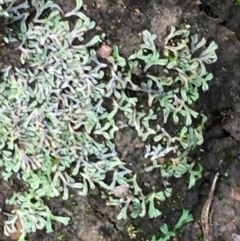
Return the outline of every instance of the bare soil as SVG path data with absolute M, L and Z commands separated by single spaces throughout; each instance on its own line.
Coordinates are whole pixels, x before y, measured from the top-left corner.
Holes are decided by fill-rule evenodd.
M 100 190 L 95 189 L 86 197 L 82 197 L 73 192 L 70 199 L 66 201 L 57 198 L 46 201 L 54 214 L 72 217 L 70 224 L 66 227 L 58 223 L 54 225 L 54 232 L 46 235 L 45 230 L 28 235 L 28 240 L 33 241 L 58 241 L 62 240 L 81 241 L 127 241 L 131 240 L 126 228 L 131 225 L 138 229 L 136 240 L 149 240 L 153 234 L 159 237 L 159 226 L 165 222 L 172 227 L 181 214 L 183 208 L 189 209 L 194 216 L 194 221 L 186 226 L 175 240 L 188 241 L 203 240 L 200 221 L 201 210 L 208 195 L 215 172 L 220 172 L 220 179 L 217 185 L 213 205 L 213 226 L 215 239 L 229 241 L 240 240 L 240 147 L 239 149 L 240 131 L 240 16 L 239 13 L 240 5 L 236 5 L 233 0 L 226 1 L 222 0 L 183 1 L 179 0 L 84 0 L 85 14 L 95 20 L 97 28 L 88 35 L 106 33 L 106 41 L 121 46 L 120 53 L 127 58 L 142 43 L 138 35 L 142 30 L 147 29 L 158 36 L 157 45 L 161 48 L 167 27 L 172 25 L 179 26 L 183 23 L 191 25 L 191 31 L 205 37 L 208 41 L 213 40 L 220 46 L 217 51 L 218 61 L 208 68 L 215 75 L 210 84 L 209 91 L 201 93 L 196 107 L 208 116 L 205 132 L 205 141 L 202 147 L 193 154 L 192 158 L 199 161 L 204 168 L 203 176 L 191 190 L 187 189 L 188 176 L 173 180 L 174 185 L 173 194 L 168 204 L 164 204 L 162 208 L 163 215 L 153 221 L 147 218 L 118 221 L 116 217 L 119 211 L 117 208 L 107 207 L 104 200 L 100 196 Z M 134 132 L 124 131 L 116 135 L 117 150 L 121 156 L 128 146 L 128 151 L 125 157 L 126 162 L 135 166 L 135 172 L 143 173 L 142 167 L 144 160 L 144 148 Z M 4 200 L 10 197 L 14 191 L 24 190 L 24 184 L 13 176 L 8 183 L 0 177 L 0 207 L 4 211 L 10 211 Z M 19 58 L 20 54 L 16 50 L 16 44 L 2 45 L 0 49 L 0 68 L 5 65 L 20 66 Z M 76 0 L 55 0 L 62 8 L 65 13 L 74 8 Z M 144 181 L 148 182 L 152 185 L 161 185 L 161 180 L 156 180 L 154 173 L 150 176 L 143 174 Z M 3 235 L 3 222 L 6 217 L 0 212 L 0 240 L 7 241 L 11 239 Z M 8 26 L 17 32 L 17 26 Z M 1 35 L 5 31 L 2 26 Z

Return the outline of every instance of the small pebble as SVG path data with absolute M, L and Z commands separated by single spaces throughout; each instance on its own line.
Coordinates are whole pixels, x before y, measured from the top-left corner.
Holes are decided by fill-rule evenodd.
M 102 45 L 101 45 L 97 52 L 99 56 L 100 57 L 104 59 L 108 58 L 111 54 L 112 52 L 112 47 L 108 45 L 104 44 Z
M 235 241 L 240 241 L 240 235 L 238 235 L 234 233 L 231 235 L 232 240 Z

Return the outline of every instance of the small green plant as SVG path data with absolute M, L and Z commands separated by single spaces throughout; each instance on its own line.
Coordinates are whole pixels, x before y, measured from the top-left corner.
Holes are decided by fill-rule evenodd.
M 135 239 L 136 238 L 138 233 L 142 232 L 142 230 L 140 229 L 136 229 L 132 224 L 130 225 L 129 225 L 124 229 L 127 234 L 128 234 L 131 239 Z
M 176 225 L 174 226 L 172 230 L 169 230 L 167 224 L 163 224 L 160 228 L 161 233 L 162 231 L 163 237 L 158 238 L 157 239 L 155 235 L 152 237 L 150 241 L 166 241 L 172 238 L 176 237 L 176 236 L 180 229 L 181 228 L 186 224 L 192 221 L 193 221 L 193 217 L 189 212 L 188 210 L 183 210 L 182 214 Z

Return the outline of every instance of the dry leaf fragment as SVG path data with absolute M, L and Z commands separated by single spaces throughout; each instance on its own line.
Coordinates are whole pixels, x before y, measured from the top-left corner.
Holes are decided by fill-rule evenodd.
M 140 14 L 141 13 L 138 7 L 137 6 L 134 10 L 135 15 L 136 14 Z
M 128 185 L 122 185 L 115 187 L 112 191 L 108 192 L 109 195 L 113 195 L 118 198 L 123 198 L 129 195 L 129 190 L 130 186 Z
M 20 221 L 21 220 L 17 219 L 15 225 L 16 231 L 10 234 L 10 238 L 13 240 L 18 240 L 20 237 L 22 233 L 21 230 L 22 230 L 22 226 Z

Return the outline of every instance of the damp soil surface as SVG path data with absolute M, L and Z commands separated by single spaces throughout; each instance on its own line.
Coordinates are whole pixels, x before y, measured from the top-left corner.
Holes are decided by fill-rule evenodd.
M 175 224 L 184 208 L 190 210 L 194 217 L 194 221 L 185 226 L 174 240 L 188 241 L 203 240 L 203 235 L 200 220 L 201 212 L 210 190 L 214 175 L 219 172 L 220 176 L 215 191 L 212 210 L 212 223 L 214 240 L 223 240 L 227 241 L 240 240 L 240 116 L 240 14 L 239 16 L 240 6 L 233 1 L 215 0 L 201 1 L 177 0 L 84 0 L 84 13 L 96 22 L 96 29 L 89 34 L 105 34 L 107 43 L 121 46 L 120 52 L 123 56 L 127 57 L 136 50 L 141 43 L 139 33 L 146 29 L 157 35 L 156 45 L 161 48 L 168 26 L 186 24 L 190 24 L 192 33 L 196 33 L 210 41 L 214 40 L 219 46 L 217 51 L 218 61 L 208 67 L 214 76 L 208 91 L 200 93 L 198 108 L 209 117 L 203 134 L 205 139 L 202 149 L 194 154 L 193 158 L 203 166 L 203 176 L 191 190 L 187 189 L 188 175 L 180 179 L 171 180 L 174 195 L 170 198 L 169 203 L 163 207 L 161 216 L 153 221 L 147 218 L 131 219 L 120 221 L 116 219 L 119 209 L 115 207 L 108 207 L 101 197 L 99 189 L 92 190 L 87 197 L 82 197 L 72 191 L 71 198 L 66 201 L 57 198 L 46 201 L 54 214 L 71 217 L 70 224 L 66 227 L 58 223 L 54 223 L 54 232 L 46 234 L 45 230 L 28 235 L 29 241 L 55 241 L 59 240 L 84 241 L 125 241 L 134 240 L 128 227 L 133 227 L 137 231 L 135 240 L 148 240 L 153 235 L 160 236 L 159 226 L 166 222 L 171 228 Z M 144 160 L 144 149 L 141 141 L 134 132 L 125 131 L 116 134 L 116 144 L 119 155 L 123 155 L 125 162 L 134 165 L 134 172 L 142 173 L 145 181 L 153 185 L 161 185 L 162 180 L 156 180 L 154 173 L 150 176 L 143 173 L 142 167 Z M 5 204 L 5 200 L 11 197 L 15 191 L 25 191 L 25 185 L 14 176 L 6 183 L 0 175 L 0 208 L 5 212 L 10 212 L 9 207 Z M 0 51 L 0 68 L 6 65 L 20 66 L 20 53 L 16 51 L 17 43 L 7 45 L 1 42 Z M 76 1 L 55 0 L 62 8 L 65 13 L 74 8 Z M 2 212 L 0 218 L 0 240 L 5 241 L 15 239 L 3 236 L 3 223 L 6 217 Z M 5 34 L 5 23 L 1 22 L 0 38 Z M 8 26 L 17 31 L 17 26 Z

